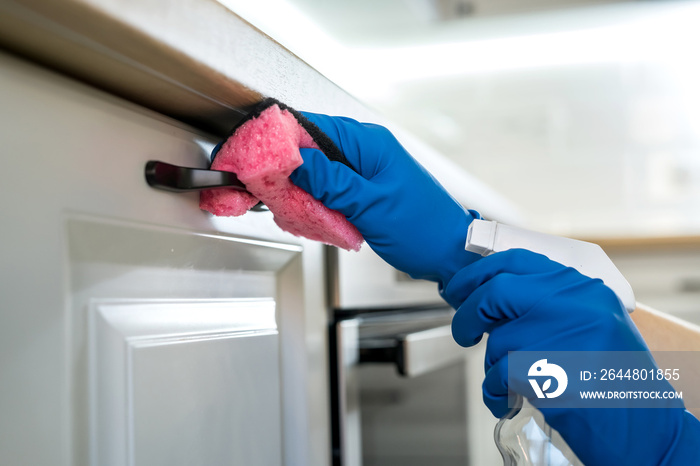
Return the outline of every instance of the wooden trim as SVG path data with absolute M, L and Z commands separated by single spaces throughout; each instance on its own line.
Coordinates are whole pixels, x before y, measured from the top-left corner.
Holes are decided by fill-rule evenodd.
M 662 249 L 667 250 L 690 249 L 700 249 L 700 236 L 669 236 L 667 237 L 631 237 L 609 238 L 581 238 L 582 240 L 594 243 L 599 245 L 607 252 L 621 252 L 657 250 Z
M 637 307 L 634 312 L 630 314 L 632 319 L 652 351 L 700 351 L 700 327 L 664 313 L 655 310 L 637 302 Z
M 695 354 L 680 355 L 674 352 L 700 352 L 700 327 L 677 318 L 657 311 L 641 304 L 637 303 L 637 307 L 631 317 L 645 340 L 656 361 L 662 369 L 679 369 L 682 378 L 671 382 L 676 390 L 683 393 L 687 409 L 696 417 L 700 417 L 700 412 L 698 396 L 698 387 L 700 387 L 700 374 L 697 370 L 696 358 Z

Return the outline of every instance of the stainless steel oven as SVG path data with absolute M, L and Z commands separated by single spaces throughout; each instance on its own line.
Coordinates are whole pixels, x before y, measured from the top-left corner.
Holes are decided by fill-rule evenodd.
M 416 307 L 390 310 L 370 309 L 356 312 L 338 312 L 331 333 L 333 391 L 333 439 L 334 465 L 353 466 L 431 465 L 462 466 L 468 464 L 467 439 L 467 416 L 465 351 L 453 342 L 450 331 L 451 309 L 444 307 Z
M 384 263 L 366 245 L 359 254 L 329 250 L 333 306 L 330 326 L 333 466 L 392 466 L 498 464 L 499 456 L 492 440 L 493 424 L 481 405 L 482 356 L 479 350 L 471 351 L 460 347 L 452 340 L 450 325 L 454 311 L 441 300 L 434 283 L 411 280 Z M 486 444 L 485 450 L 474 444 Z

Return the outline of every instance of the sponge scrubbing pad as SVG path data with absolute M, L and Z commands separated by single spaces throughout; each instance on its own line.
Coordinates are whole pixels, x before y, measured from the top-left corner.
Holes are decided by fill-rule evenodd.
M 280 228 L 293 234 L 350 250 L 359 250 L 363 240 L 358 230 L 339 212 L 328 208 L 289 180 L 289 175 L 303 162 L 298 148 L 312 148 L 321 150 L 329 159 L 350 165 L 332 141 L 314 125 L 299 113 L 273 99 L 267 99 L 257 106 L 243 122 L 239 123 L 217 153 L 211 165 L 212 169 L 234 172 L 246 186 L 247 192 L 224 188 L 201 191 L 200 207 L 218 216 L 238 216 L 243 214 L 260 200 L 274 213 L 274 221 Z

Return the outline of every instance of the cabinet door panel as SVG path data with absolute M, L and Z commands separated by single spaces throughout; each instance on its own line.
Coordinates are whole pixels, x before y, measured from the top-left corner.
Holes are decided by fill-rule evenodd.
M 75 466 L 186 464 L 321 464 L 305 459 L 312 453 L 323 461 L 327 456 L 327 403 L 317 401 L 325 395 L 323 295 L 321 284 L 321 246 L 302 241 L 278 229 L 270 213 L 253 213 L 237 218 L 216 218 L 198 209 L 198 193 L 175 194 L 151 189 L 144 180 L 144 167 L 149 158 L 201 168 L 215 140 L 206 134 L 0 53 L 0 97 L 7 111 L 0 113 L 0 132 L 7 155 L 0 209 L 3 213 L 1 298 L 0 363 L 0 464 Z M 314 321 L 306 320 L 309 307 L 314 305 Z
M 130 464 L 135 466 L 232 464 L 280 464 L 281 426 L 279 349 L 274 300 L 224 300 L 220 301 L 100 302 L 93 305 L 90 314 L 91 357 L 90 390 L 93 440 L 92 463 L 102 465 Z
M 283 324 L 302 322 L 306 311 L 303 262 L 308 257 L 298 241 L 275 226 L 271 213 L 256 213 L 233 219 L 218 219 L 199 210 L 197 193 L 178 194 L 152 190 L 144 181 L 144 166 L 149 159 L 160 159 L 180 165 L 203 166 L 214 140 L 201 132 L 0 53 L 0 99 L 3 103 L 0 134 L 7 157 L 0 206 L 3 216 L 0 345 L 0 464 L 79 466 L 209 464 L 309 464 L 281 457 L 293 450 L 281 444 L 300 445 L 296 457 L 302 457 L 309 446 L 305 415 L 308 411 L 304 328 Z M 301 428 L 285 428 L 283 420 L 300 420 Z
M 86 413 L 83 428 L 78 415 L 77 432 L 84 431 L 89 439 L 89 463 L 96 466 L 133 466 L 233 464 L 259 465 L 282 464 L 282 428 L 280 344 L 276 314 L 280 293 L 279 270 L 288 268 L 288 262 L 301 251 L 298 247 L 281 244 L 118 221 L 83 215 L 68 217 L 67 224 L 74 350 L 78 362 L 86 353 L 86 366 L 76 365 L 76 390 L 86 392 L 88 401 L 76 402 L 77 411 Z

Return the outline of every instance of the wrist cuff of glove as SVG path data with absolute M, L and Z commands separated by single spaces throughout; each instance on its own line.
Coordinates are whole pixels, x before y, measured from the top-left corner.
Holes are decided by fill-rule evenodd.
M 700 421 L 686 410 L 684 413 L 684 417 L 680 433 L 676 437 L 667 454 L 659 466 L 683 466 L 697 463 L 700 459 Z
M 460 285 L 468 273 L 463 270 L 481 257 L 477 254 L 466 251 L 466 247 L 467 229 L 465 229 L 464 233 L 464 240 L 462 244 L 463 251 L 456 255 L 457 256 L 465 258 L 454 271 L 443 276 L 438 285 L 440 295 L 452 308 L 457 309 L 468 296 L 464 296 L 462 291 L 464 287 Z M 479 212 L 475 210 L 469 209 L 468 214 L 472 217 L 467 224 L 467 228 L 472 220 L 480 220 L 482 218 Z

